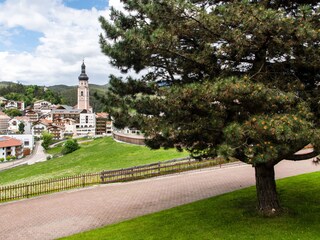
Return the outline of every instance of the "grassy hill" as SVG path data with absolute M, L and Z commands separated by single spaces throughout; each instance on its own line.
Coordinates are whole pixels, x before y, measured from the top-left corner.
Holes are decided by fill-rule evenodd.
M 131 145 L 117 142 L 110 137 L 106 137 L 104 138 L 100 138 L 84 144 L 82 144 L 80 149 L 72 153 L 62 157 L 53 159 L 40 163 L 34 165 L 18 167 L 1 172 L 0 173 L 0 184 L 4 185 L 35 181 L 40 180 L 61 177 L 74 175 L 78 174 L 96 172 L 104 170 L 123 168 L 150 163 L 159 161 L 163 161 L 187 156 L 187 153 L 182 153 L 178 152 L 174 149 L 168 150 L 151 150 L 144 146 Z
M 283 206 L 286 208 L 287 212 L 281 216 L 273 218 L 265 218 L 256 214 L 256 193 L 254 187 L 222 195 L 171 209 L 148 215 L 131 220 L 65 238 L 69 240 L 103 239 L 126 240 L 144 239 L 161 240 L 169 239 L 192 240 L 206 239 L 223 240 L 233 239 L 240 240 L 246 240 L 250 239 L 255 240 L 283 239 L 284 240 L 298 239 L 303 240 L 320 239 L 319 231 L 320 215 L 320 172 L 306 174 L 277 181 L 277 185 Z

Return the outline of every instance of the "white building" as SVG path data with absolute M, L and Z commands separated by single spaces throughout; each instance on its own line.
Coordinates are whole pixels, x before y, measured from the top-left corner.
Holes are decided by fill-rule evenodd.
M 48 130 L 48 125 L 39 122 L 39 123 L 36 124 L 32 126 L 32 135 L 37 137 L 41 137 L 41 136 L 43 132 Z
M 8 135 L 0 135 L 0 138 L 3 137 L 7 136 L 18 140 L 22 142 L 22 147 L 24 148 L 28 148 L 32 151 L 33 151 L 35 142 L 34 143 L 34 138 L 32 134 L 12 134 Z
M 39 101 L 35 101 L 34 104 L 34 110 L 40 110 L 44 108 L 46 108 L 46 109 L 52 106 L 53 105 L 49 102 L 44 100 L 37 100 Z
M 24 102 L 20 101 L 9 100 L 8 102 L 7 100 L 7 102 L 4 107 L 6 108 L 4 109 L 17 109 L 21 111 L 25 110 L 25 106 Z
M 81 113 L 80 116 L 80 122 L 76 124 L 76 135 L 81 136 L 94 136 L 95 134 L 95 132 L 96 118 L 94 113 Z
M 0 132 L 6 132 L 8 129 L 9 125 L 8 121 L 9 122 L 11 118 L 9 116 L 2 112 L 0 112 Z
M 19 127 L 20 123 L 23 123 L 24 125 L 24 134 L 31 134 L 31 129 L 32 125 L 30 119 L 28 117 L 22 116 L 18 116 L 13 118 L 7 123 L 9 124 L 8 129 L 10 131 L 15 133 L 19 131 Z
M 1 137 L 0 138 L 0 158 L 4 160 L 9 160 L 9 157 L 14 157 L 19 158 L 23 157 L 23 153 L 22 148 L 23 144 L 22 141 L 18 140 L 19 139 L 12 138 L 8 136 L 3 136 Z
M 64 131 L 64 135 L 67 136 L 75 136 L 77 132 L 76 131 L 76 121 L 74 119 L 66 118 L 67 119 L 63 119 L 64 127 L 65 128 Z

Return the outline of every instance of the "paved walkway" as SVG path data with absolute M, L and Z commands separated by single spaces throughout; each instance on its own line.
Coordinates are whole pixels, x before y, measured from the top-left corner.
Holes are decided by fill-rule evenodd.
M 53 239 L 92 229 L 114 223 L 188 203 L 254 185 L 254 169 L 247 165 L 241 165 L 225 168 L 213 168 L 154 178 L 132 182 L 103 185 L 86 189 L 63 192 L 15 202 L 0 204 L 0 239 L 6 240 L 45 239 Z M 299 162 L 283 161 L 276 166 L 276 177 L 280 178 L 310 172 L 319 171 L 320 167 L 308 160 Z

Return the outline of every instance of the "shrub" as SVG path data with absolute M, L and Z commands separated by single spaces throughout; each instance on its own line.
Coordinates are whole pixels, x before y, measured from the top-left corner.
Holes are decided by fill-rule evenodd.
M 70 139 L 65 142 L 61 152 L 64 156 L 65 155 L 75 151 L 76 150 L 80 148 L 80 147 L 76 139 Z
M 47 150 L 48 150 L 50 144 L 51 145 L 53 142 L 53 135 L 45 131 L 45 132 L 42 133 L 42 140 L 43 140 L 42 144 L 41 144 L 44 149 Z
M 6 160 L 9 161 L 16 159 L 16 157 L 14 156 L 10 156 L 10 155 L 6 157 Z

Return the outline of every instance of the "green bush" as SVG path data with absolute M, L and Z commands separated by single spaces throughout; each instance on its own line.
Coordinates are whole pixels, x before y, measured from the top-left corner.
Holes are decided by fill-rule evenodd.
M 76 150 L 80 148 L 80 147 L 76 139 L 70 139 L 65 142 L 61 152 L 64 156 L 65 155 L 75 151 Z
M 6 157 L 7 162 L 8 161 L 15 160 L 16 158 L 17 157 L 13 156 L 10 155 Z

